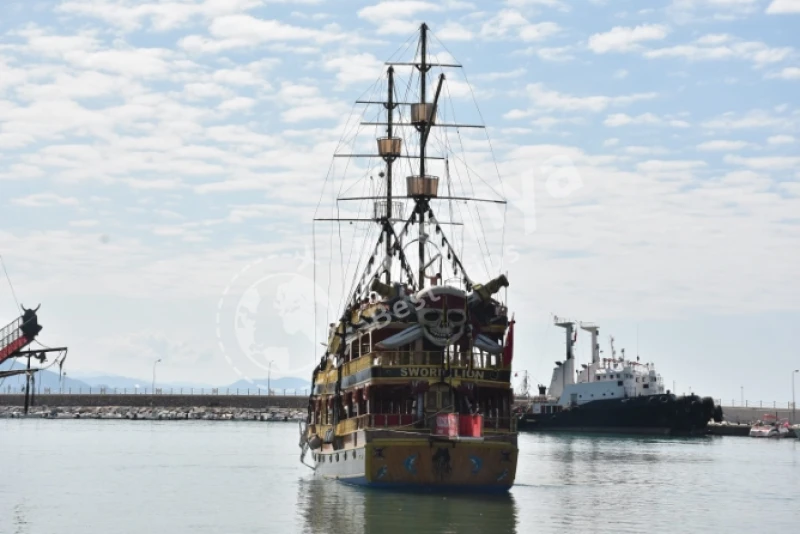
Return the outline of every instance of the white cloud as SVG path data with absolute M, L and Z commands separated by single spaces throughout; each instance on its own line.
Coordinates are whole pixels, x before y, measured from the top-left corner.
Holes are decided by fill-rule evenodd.
M 538 7 L 538 6 L 554 8 L 564 11 L 570 11 L 570 6 L 562 0 L 506 0 L 506 4 L 510 7 L 519 8 Z
M 73 197 L 66 197 L 53 193 L 36 193 L 26 196 L 12 199 L 12 203 L 27 207 L 40 207 L 63 206 L 75 206 L 79 204 L 78 199 Z
M 570 46 L 563 47 L 538 48 L 535 52 L 538 57 L 545 61 L 551 61 L 555 62 L 568 61 L 575 59 L 575 56 L 570 52 L 574 49 Z
M 619 26 L 612 28 L 609 32 L 594 34 L 589 39 L 588 46 L 594 52 L 598 54 L 602 54 L 610 52 L 626 52 L 638 49 L 642 42 L 664 39 L 669 32 L 669 28 L 663 25 L 655 24 L 647 24 L 634 27 L 623 27 Z
M 703 128 L 718 130 L 742 129 L 757 128 L 785 128 L 789 129 L 795 127 L 798 123 L 798 118 L 788 114 L 781 114 L 775 115 L 763 110 L 751 110 L 744 113 L 727 112 L 713 119 L 708 120 L 702 123 Z
M 618 79 L 625 79 L 628 75 L 629 74 L 628 70 L 624 69 L 619 69 L 614 72 L 613 78 Z
M 337 79 L 344 85 L 355 83 L 372 82 L 382 75 L 384 71 L 384 63 L 368 52 L 359 54 L 345 55 L 325 60 L 324 65 L 325 70 L 337 72 Z
M 800 170 L 800 157 L 744 157 L 729 155 L 724 158 L 726 163 L 741 165 L 752 169 L 761 170 L 773 170 L 777 171 L 793 169 Z
M 418 29 L 422 19 L 422 14 L 469 9 L 475 9 L 471 3 L 454 0 L 450 0 L 442 2 L 432 2 L 420 0 L 384 0 L 377 4 L 365 7 L 358 11 L 358 16 L 376 25 L 378 34 L 382 35 L 403 34 L 411 33 Z M 439 28 L 433 28 L 434 33 L 442 39 L 453 40 L 465 40 L 471 37 L 471 31 L 455 22 L 448 22 Z
M 294 123 L 311 120 L 337 119 L 346 114 L 348 108 L 341 103 L 326 98 L 320 95 L 319 89 L 313 86 L 289 83 L 284 83 L 279 92 L 279 99 L 286 104 L 281 114 L 282 120 L 289 123 Z
M 610 114 L 604 121 L 605 126 L 616 127 L 632 125 L 661 125 L 679 128 L 685 128 L 690 126 L 689 123 L 681 119 L 668 118 L 660 117 L 650 112 L 634 116 L 622 113 Z
M 697 147 L 698 150 L 703 151 L 731 151 L 740 150 L 750 145 L 744 141 L 720 140 L 714 140 L 701 143 Z
M 448 22 L 436 30 L 436 35 L 445 42 L 454 41 L 462 41 L 474 39 L 474 33 L 463 25 L 455 22 Z
M 620 140 L 617 138 L 609 138 L 604 141 L 603 146 L 609 147 L 616 146 L 619 144 Z
M 756 12 L 763 0 L 673 0 L 668 10 L 679 22 L 684 23 L 690 22 L 709 21 L 718 22 L 735 20 L 752 14 Z M 697 11 L 702 12 L 702 16 L 697 15 Z
M 623 150 L 626 154 L 630 154 L 639 156 L 650 155 L 664 155 L 669 153 L 670 151 L 664 147 L 658 146 L 648 146 L 634 145 L 624 146 Z
M 179 27 L 195 17 L 210 18 L 243 12 L 263 4 L 263 0 L 206 0 L 195 2 L 183 2 L 176 0 L 171 1 L 153 2 L 130 0 L 112 0 L 108 1 L 88 0 L 68 0 L 58 5 L 57 10 L 64 13 L 94 17 L 129 31 L 140 28 L 144 20 L 149 20 L 153 29 L 160 31 L 170 30 Z
M 545 88 L 543 84 L 537 83 L 527 85 L 526 90 L 534 109 L 568 111 L 578 111 L 599 112 L 613 106 L 623 106 L 639 101 L 650 100 L 656 98 L 657 93 L 639 93 L 617 96 L 576 96 Z M 534 110 L 523 111 L 517 110 L 513 117 L 518 118 L 532 114 Z
M 734 40 L 730 35 L 711 34 L 704 36 L 690 44 L 679 45 L 646 51 L 644 55 L 648 58 L 662 58 L 673 57 L 684 58 L 691 61 L 737 59 L 751 61 L 758 66 L 780 62 L 788 58 L 793 52 L 792 47 L 771 47 L 762 42 Z
M 768 144 L 775 145 L 792 144 L 797 141 L 793 136 L 789 135 L 776 135 L 774 136 L 770 136 L 767 140 Z
M 240 96 L 228 99 L 221 103 L 217 108 L 224 111 L 240 111 L 249 109 L 253 107 L 256 102 L 254 98 L 244 97 Z
M 480 80 L 489 81 L 494 81 L 498 80 L 518 78 L 526 74 L 527 70 L 521 67 L 510 71 L 496 72 L 492 72 L 480 74 L 473 76 L 472 78 Z
M 209 28 L 211 37 L 196 35 L 190 35 L 180 39 L 179 44 L 184 50 L 195 53 L 216 53 L 227 50 L 239 48 L 246 48 L 266 43 L 282 43 L 299 41 L 315 43 L 319 45 L 332 43 L 350 38 L 355 42 L 359 42 L 353 36 L 349 36 L 335 25 L 329 25 L 322 29 L 309 28 L 289 24 L 276 20 L 256 18 L 250 15 L 239 14 L 218 17 L 213 20 Z
M 84 228 L 97 226 L 99 223 L 99 221 L 95 219 L 81 219 L 79 220 L 74 220 L 69 222 L 69 225 L 73 227 L 84 227 Z
M 767 77 L 772 78 L 780 78 L 788 80 L 793 80 L 800 79 L 800 67 L 785 67 L 780 71 L 776 73 L 772 73 L 767 75 Z
M 649 173 L 674 173 L 689 172 L 707 166 L 706 162 L 697 160 L 648 160 L 637 165 L 637 171 Z
M 560 32 L 561 28 L 558 24 L 551 22 L 530 23 L 526 17 L 516 10 L 504 9 L 499 12 L 493 17 L 483 23 L 481 30 L 481 35 L 487 39 L 517 38 L 527 42 L 544 40 L 551 36 Z
M 374 5 L 363 8 L 358 11 L 358 16 L 375 24 L 382 24 L 385 20 L 401 19 L 415 16 L 420 13 L 442 11 L 444 7 L 436 3 L 417 0 L 386 0 Z
M 230 90 L 216 83 L 189 83 L 184 88 L 184 92 L 188 98 L 193 99 L 222 98 L 229 96 L 233 93 Z
M 769 14 L 787 14 L 800 13 L 800 0 L 772 0 L 766 11 Z

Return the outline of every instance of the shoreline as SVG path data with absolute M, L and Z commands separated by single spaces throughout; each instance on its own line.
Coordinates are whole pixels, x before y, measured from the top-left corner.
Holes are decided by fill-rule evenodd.
M 50 407 L 41 405 L 29 408 L 29 413 L 25 415 L 23 406 L 0 406 L 0 419 L 60 419 L 139 420 L 163 420 L 168 421 L 191 420 L 220 421 L 232 420 L 239 421 L 279 422 L 290 422 L 303 421 L 307 418 L 305 412 L 295 409 L 272 407 L 254 409 L 242 408 L 216 408 L 195 406 L 170 409 L 155 407 L 111 406 L 105 407 Z

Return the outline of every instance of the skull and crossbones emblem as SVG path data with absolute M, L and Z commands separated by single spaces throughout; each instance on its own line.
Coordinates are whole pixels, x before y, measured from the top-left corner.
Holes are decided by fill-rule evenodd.
M 467 314 L 462 304 L 462 308 L 448 308 L 446 305 L 442 306 L 437 302 L 430 302 L 426 301 L 425 307 L 418 310 L 417 314 L 418 322 L 422 327 L 423 335 L 432 343 L 441 347 L 445 347 L 459 339 L 464 334 L 467 321 Z

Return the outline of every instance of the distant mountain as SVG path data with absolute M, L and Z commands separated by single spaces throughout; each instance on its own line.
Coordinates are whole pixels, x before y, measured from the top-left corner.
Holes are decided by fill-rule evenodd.
M 141 388 L 149 390 L 152 386 L 152 379 L 140 379 L 114 375 L 94 375 L 75 371 L 79 379 L 71 378 L 68 371 L 63 384 L 64 391 L 70 390 L 74 393 L 80 391 L 88 392 L 89 388 L 96 389 L 103 387 L 120 390 L 133 390 L 137 385 Z M 225 389 L 245 391 L 249 389 L 254 392 L 260 389 L 263 393 L 267 392 L 268 379 L 264 378 L 251 381 L 242 379 L 227 386 L 215 386 L 208 384 L 188 382 L 167 382 L 157 381 L 156 387 L 163 390 L 172 389 L 176 390 L 192 388 L 197 392 L 202 389 L 209 391 L 214 388 L 218 388 L 220 393 Z M 306 380 L 293 377 L 271 378 L 270 385 L 274 393 L 279 394 L 286 390 L 287 394 L 307 394 L 310 383 Z M 37 374 L 37 391 L 42 391 L 46 388 L 50 388 L 53 393 L 60 391 L 61 385 L 56 367 L 56 372 L 50 371 L 42 371 Z M 0 391 L 7 392 L 21 391 L 25 384 L 24 374 L 0 380 Z M 20 369 L 24 366 L 19 362 L 6 362 L 0 366 L 0 370 Z
M 141 388 L 152 388 L 152 378 L 148 379 L 140 379 L 114 375 L 79 375 L 82 381 L 94 387 L 102 387 L 122 389 L 134 389 L 137 385 Z M 192 388 L 198 389 L 205 388 L 212 388 L 213 386 L 209 384 L 196 383 L 190 382 L 166 382 L 158 380 L 156 386 L 161 389 Z
M 59 391 L 62 386 L 57 367 L 54 367 L 55 372 L 48 370 L 36 373 L 36 390 L 43 392 L 45 388 L 50 388 L 53 393 Z M 7 392 L 20 392 L 24 391 L 25 381 L 25 375 L 17 375 L 0 380 L 0 391 Z M 74 392 L 81 390 L 88 391 L 90 385 L 85 382 L 70 378 L 68 373 L 63 382 L 63 387 L 65 391 L 70 389 Z M 25 365 L 18 362 L 11 362 L 7 361 L 0 365 L 0 370 L 24 369 Z
M 289 393 L 296 393 L 306 394 L 310 384 L 307 380 L 293 377 L 284 377 L 282 378 L 274 378 L 269 381 L 269 387 L 276 393 L 282 393 L 284 389 Z M 268 380 L 265 378 L 261 379 L 253 379 L 252 382 L 244 379 L 224 387 L 227 389 L 252 390 L 261 389 L 266 392 L 268 385 Z

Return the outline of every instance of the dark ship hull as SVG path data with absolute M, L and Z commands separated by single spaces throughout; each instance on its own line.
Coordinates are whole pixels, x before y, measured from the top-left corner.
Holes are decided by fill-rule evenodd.
M 696 395 L 677 397 L 671 394 L 661 394 L 633 398 L 598 400 L 552 413 L 521 413 L 518 422 L 518 431 L 561 431 L 670 435 L 705 435 L 709 420 L 722 421 L 722 410 L 710 397 L 702 398 Z

